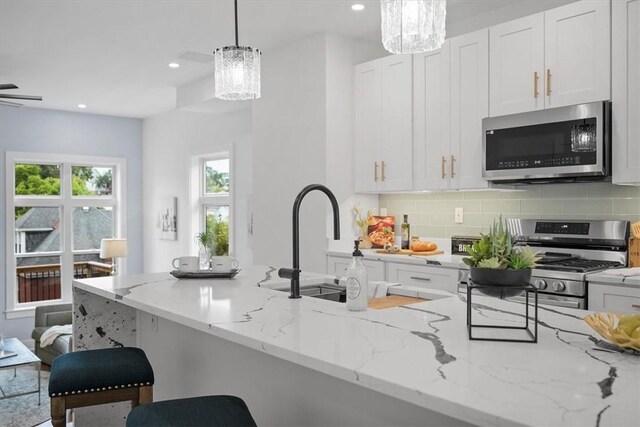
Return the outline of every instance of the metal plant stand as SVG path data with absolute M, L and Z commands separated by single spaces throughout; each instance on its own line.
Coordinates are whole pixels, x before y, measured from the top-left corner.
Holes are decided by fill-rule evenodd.
M 486 289 L 499 290 L 504 289 L 504 286 L 496 285 L 479 285 L 470 280 L 467 286 L 467 327 L 469 340 L 486 341 L 513 342 L 537 343 L 538 333 L 538 292 L 537 288 L 528 283 L 518 286 L 510 286 L 509 289 L 514 290 L 520 289 L 525 291 L 524 318 L 524 326 L 518 326 L 497 325 L 485 324 L 474 324 L 472 316 L 472 289 Z M 473 328 L 520 330 L 525 331 L 528 338 L 519 339 L 515 338 L 501 338 L 479 337 L 473 337 Z M 534 293 L 534 318 L 530 319 L 530 313 L 529 294 Z M 530 325 L 533 319 L 533 332 Z

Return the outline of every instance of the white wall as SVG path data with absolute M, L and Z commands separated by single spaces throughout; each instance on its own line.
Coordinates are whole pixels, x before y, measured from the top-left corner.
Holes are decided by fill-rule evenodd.
M 216 115 L 181 111 L 173 111 L 143 120 L 143 140 L 144 236 L 144 272 L 167 271 L 171 269 L 171 259 L 184 255 L 197 255 L 192 244 L 196 229 L 191 228 L 189 199 L 191 158 L 195 155 L 214 152 L 224 146 L 233 145 L 234 158 L 233 171 L 235 222 L 232 229 L 234 245 L 232 255 L 237 257 L 241 263 L 247 265 L 253 262 L 250 238 L 247 231 L 248 226 L 247 203 L 252 187 L 251 109 L 247 108 L 234 112 Z M 170 196 L 178 196 L 178 237 L 176 241 L 160 240 L 155 222 L 161 199 Z
M 291 266 L 292 242 L 292 204 L 299 191 L 308 184 L 321 183 L 333 190 L 340 204 L 342 236 L 348 246 L 353 242 L 352 209 L 354 203 L 352 167 L 353 111 L 353 65 L 385 54 L 380 48 L 337 36 L 320 34 L 280 49 L 264 53 L 262 63 L 262 98 L 253 104 L 254 156 L 254 263 L 276 266 Z M 300 263 L 303 270 L 321 272 L 325 271 L 325 254 L 332 236 L 329 200 L 319 192 L 312 192 L 304 199 L 300 216 Z M 365 208 L 377 206 L 377 196 L 365 196 L 361 205 Z
M 332 224 L 329 210 L 327 208 L 327 223 L 328 249 L 339 249 L 350 250 L 353 246 L 353 241 L 359 236 L 360 230 L 355 227 L 353 208 L 358 203 L 363 213 L 378 207 L 378 195 L 354 195 L 354 167 L 356 154 L 353 149 L 354 127 L 354 65 L 388 55 L 381 44 L 371 44 L 335 35 L 327 35 L 326 42 L 326 138 L 326 184 L 334 193 L 340 205 L 341 219 L 341 239 L 338 243 L 331 239 L 331 228 Z
M 23 107 L 18 109 L 0 106 L 0 153 L 1 157 L 0 176 L 0 198 L 4 206 L 0 211 L 0 280 L 0 333 L 25 341 L 29 340 L 34 324 L 33 317 L 8 320 L 2 324 L 5 319 L 5 300 L 6 292 L 4 280 L 6 271 L 5 232 L 6 199 L 5 194 L 5 153 L 9 151 L 114 157 L 121 157 L 127 160 L 126 214 L 128 246 L 127 269 L 128 274 L 134 274 L 142 271 L 142 218 L 141 121 L 136 119 Z
M 278 267 L 291 266 L 292 240 L 292 204 L 298 192 L 309 183 L 326 183 L 325 156 L 326 151 L 325 108 L 325 35 L 317 35 L 283 48 L 263 53 L 262 61 L 262 98 L 254 102 L 253 108 L 254 160 L 254 259 L 256 264 L 269 265 Z M 305 199 L 301 211 L 300 255 L 303 268 L 312 271 L 318 271 L 321 254 L 326 246 L 325 229 L 325 210 L 329 200 L 322 194 L 316 191 Z

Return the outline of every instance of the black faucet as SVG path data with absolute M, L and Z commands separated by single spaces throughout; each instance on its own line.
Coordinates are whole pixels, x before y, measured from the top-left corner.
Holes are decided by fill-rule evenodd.
M 314 190 L 322 191 L 329 199 L 332 205 L 333 215 L 334 240 L 340 240 L 340 224 L 339 209 L 337 201 L 334 195 L 326 186 L 319 184 L 310 184 L 304 188 L 297 196 L 293 205 L 293 268 L 280 268 L 277 275 L 282 278 L 287 278 L 291 279 L 291 293 L 289 298 L 296 299 L 301 298 L 300 293 L 300 279 L 299 258 L 299 214 L 301 203 L 305 196 L 310 192 Z

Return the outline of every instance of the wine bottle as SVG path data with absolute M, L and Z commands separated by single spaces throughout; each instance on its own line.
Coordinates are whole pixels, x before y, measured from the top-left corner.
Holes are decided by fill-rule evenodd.
M 401 225 L 401 248 L 404 249 L 410 249 L 410 225 L 408 222 L 408 215 L 404 215 L 404 221 Z

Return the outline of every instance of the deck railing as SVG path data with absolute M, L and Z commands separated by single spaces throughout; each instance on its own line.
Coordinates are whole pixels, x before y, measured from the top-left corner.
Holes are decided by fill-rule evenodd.
M 16 267 L 16 276 L 18 287 L 18 302 L 21 303 L 59 299 L 61 298 L 61 285 L 60 264 L 49 264 L 47 265 L 25 266 Z M 74 263 L 74 278 L 85 278 L 109 276 L 111 273 L 111 266 L 108 264 L 91 261 Z

